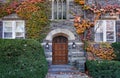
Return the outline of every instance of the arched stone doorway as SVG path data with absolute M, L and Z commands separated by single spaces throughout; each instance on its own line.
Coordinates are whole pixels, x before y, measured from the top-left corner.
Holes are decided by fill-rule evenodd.
M 53 38 L 52 43 L 52 53 L 53 51 L 52 60 L 52 64 L 58 64 L 56 65 L 63 64 L 68 64 L 68 39 L 64 36 L 57 36 Z
M 74 35 L 70 30 L 66 29 L 58 29 L 60 28 L 56 29 L 52 31 L 47 35 L 45 40 L 52 41 L 53 38 L 57 35 L 63 35 L 69 39 L 67 40 L 73 41 L 71 40 L 75 40 L 75 36 Z
M 75 60 L 78 58 L 72 58 L 72 52 L 76 52 L 78 50 L 74 50 L 77 48 L 72 48 L 72 45 L 74 41 L 75 43 L 75 38 L 76 40 L 74 33 L 67 29 L 62 29 L 58 28 L 58 29 L 53 30 L 50 32 L 49 32 L 44 41 L 42 44 L 44 47 L 45 55 L 49 65 L 55 64 L 59 64 L 57 65 L 62 64 L 70 64 Z M 62 55 L 58 56 L 56 54 L 58 53 L 54 51 L 60 48 L 59 46 L 62 46 L 62 49 L 64 45 L 65 49 L 65 50 L 63 54 L 63 58 Z M 59 52 L 59 54 L 61 53 L 63 52 Z M 65 41 L 66 42 L 63 41 L 64 39 Z M 46 47 L 47 44 L 47 49 Z M 63 60 L 65 61 L 60 61 Z M 54 62 L 57 61 L 59 62 Z M 63 46 L 62 44 L 63 42 Z M 57 48 L 56 46 L 57 44 Z M 57 40 L 59 41 L 56 41 Z

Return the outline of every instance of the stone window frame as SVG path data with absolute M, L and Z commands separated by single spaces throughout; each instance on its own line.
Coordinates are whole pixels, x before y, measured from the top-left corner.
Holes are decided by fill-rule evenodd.
M 51 20 L 66 20 L 62 18 L 62 19 L 60 19 L 58 18 L 58 8 L 57 8 L 57 19 L 54 18 L 54 2 L 55 0 L 51 0 L 52 1 L 52 17 Z M 69 0 L 66 0 L 66 8 L 68 9 L 66 10 L 66 19 L 70 19 L 68 18 L 69 12 L 68 11 L 69 11 Z M 58 6 L 58 2 L 59 0 L 57 0 L 57 6 Z M 63 0 L 60 1 L 63 1 Z M 62 6 L 64 6 L 62 5 Z M 62 12 L 64 12 L 62 11 Z M 64 8 L 64 7 L 63 7 Z
M 100 22 L 101 21 L 103 22 L 103 24 L 102 23 L 101 24 L 100 23 L 96 23 L 95 27 L 94 27 L 95 37 L 94 40 L 95 42 L 111 42 L 112 43 L 112 42 L 116 42 L 116 20 L 115 19 L 102 19 L 102 20 L 98 20 L 97 22 Z M 107 30 L 107 27 L 106 26 L 107 26 L 107 22 L 106 21 L 112 21 L 114 26 L 111 25 L 111 27 L 113 27 L 113 30 Z M 111 34 L 109 32 L 113 32 L 113 40 L 110 41 L 107 40 L 107 31 L 108 31 L 108 34 Z M 101 38 L 102 40 L 99 41 L 98 38 L 96 38 L 98 35 L 97 35 L 97 30 L 99 29 L 102 34 L 102 36 L 101 36 L 102 38 Z M 101 27 L 101 30 L 99 28 L 100 28 L 100 26 L 103 26 Z M 99 26 L 97 25 L 100 24 Z M 98 29 L 95 28 L 98 28 Z M 102 24 L 102 25 L 101 24 Z M 99 28 L 98 27 L 99 27 Z
M 3 32 L 2 38 L 5 39 L 11 39 L 20 38 L 25 39 L 25 21 L 23 20 L 5 20 L 1 21 L 3 22 L 3 31 L 1 32 Z M 16 24 L 17 22 L 22 23 L 23 29 L 23 31 L 17 31 L 19 32 L 16 31 L 16 27 L 17 25 Z M 5 31 L 5 23 L 11 23 L 11 31 L 6 31 L 8 30 Z M 9 33 L 10 32 L 12 33 L 11 37 L 5 37 L 5 34 L 3 33 L 7 32 Z M 18 33 L 20 34 L 21 33 L 24 35 L 20 36 L 16 36 L 17 32 Z

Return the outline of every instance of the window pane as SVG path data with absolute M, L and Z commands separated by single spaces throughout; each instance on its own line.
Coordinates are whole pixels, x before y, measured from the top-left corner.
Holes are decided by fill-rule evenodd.
M 59 19 L 62 19 L 62 2 L 63 1 L 59 0 L 58 7 L 58 12 L 59 10 L 58 14 L 59 12 L 59 17 L 58 15 Z
M 115 21 L 113 20 L 107 20 L 106 23 L 106 40 L 109 42 L 114 42 L 114 36 L 115 38 L 114 33 L 115 33 L 114 29 L 115 25 L 114 27 L 115 23 L 114 25 Z
M 12 32 L 12 22 L 4 22 L 4 32 Z
M 57 0 L 55 0 L 54 3 L 54 19 L 57 19 Z
M 63 19 L 66 19 L 66 13 L 67 11 L 66 0 L 63 0 Z
M 9 32 L 4 32 L 4 38 L 12 38 L 12 32 L 7 33 Z
M 4 32 L 12 32 L 12 27 L 4 27 Z
M 12 22 L 4 22 L 4 26 L 7 27 L 12 27 Z
M 103 41 L 103 28 L 104 24 L 103 26 L 103 21 L 97 21 L 95 28 L 95 41 L 98 42 Z
M 110 29 L 110 31 L 114 31 L 114 21 L 112 20 L 107 20 L 106 23 L 106 28 L 109 32 Z
M 97 33 L 95 34 L 96 40 L 94 41 L 98 42 L 103 41 L 103 33 Z
M 16 32 L 24 32 L 24 22 L 16 22 L 16 27 L 15 28 Z
M 16 34 L 16 38 L 24 38 L 24 33 L 17 32 Z
M 107 37 L 107 41 L 114 41 L 114 32 L 107 31 L 106 33 Z

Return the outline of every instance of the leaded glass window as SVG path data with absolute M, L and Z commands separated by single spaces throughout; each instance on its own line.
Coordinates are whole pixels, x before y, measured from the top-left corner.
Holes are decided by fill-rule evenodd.
M 53 0 L 52 5 L 52 19 L 67 19 L 67 9 L 68 11 L 67 5 L 67 1 L 65 0 Z

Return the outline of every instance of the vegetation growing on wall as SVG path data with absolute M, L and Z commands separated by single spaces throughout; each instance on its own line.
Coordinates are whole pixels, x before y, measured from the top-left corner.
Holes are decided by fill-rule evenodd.
M 80 4 L 81 8 L 82 6 L 83 11 L 90 11 L 93 16 L 95 16 L 92 21 L 91 19 L 90 19 L 85 16 L 85 13 L 84 16 L 75 16 L 74 21 L 74 27 L 76 28 L 76 32 L 80 35 L 81 40 L 85 43 L 86 41 L 90 41 L 90 40 L 94 39 L 94 37 L 93 33 L 95 33 L 95 31 L 91 29 L 96 25 L 96 24 L 98 20 L 99 20 L 102 15 L 107 15 L 111 16 L 120 14 L 120 6 L 118 5 L 109 5 L 109 4 L 105 6 L 101 6 L 101 5 L 98 6 L 97 4 L 93 4 L 89 5 L 85 4 L 85 0 L 73 0 L 76 2 L 74 3 Z M 115 55 L 112 47 L 111 46 L 107 47 L 100 47 L 102 46 L 96 47 L 91 44 L 89 44 L 86 49 L 86 51 L 93 53 L 93 55 L 95 55 L 100 58 L 102 59 L 111 60 L 115 58 Z M 109 43 L 101 43 L 104 44 L 109 45 Z
M 0 18 L 10 14 L 14 12 L 15 12 L 16 8 L 20 3 L 16 1 L 11 1 L 4 3 L 0 3 Z
M 81 35 L 85 36 L 80 39 L 85 40 L 90 40 L 90 35 L 91 36 L 94 36 L 90 34 L 93 34 L 88 30 L 92 29 L 90 28 L 96 25 L 97 19 L 98 21 L 101 16 L 102 15 L 106 15 L 106 14 L 111 16 L 120 14 L 120 6 L 116 4 L 117 5 L 109 5 L 109 4 L 105 6 L 101 6 L 101 5 L 98 6 L 97 4 L 87 5 L 85 4 L 85 0 L 73 0 L 77 3 L 80 4 L 83 9 L 83 11 L 87 11 L 87 10 L 91 11 L 94 17 L 94 21 L 90 21 L 90 19 L 85 17 L 86 16 L 76 16 L 74 20 L 74 25 L 76 29 L 76 32 L 80 35 Z M 89 38 L 87 38 L 88 36 Z M 83 17 L 85 18 L 82 18 Z
M 45 6 L 49 4 L 46 2 L 47 3 L 43 2 L 39 2 L 39 0 L 38 1 L 32 2 L 27 2 L 29 1 L 23 2 L 22 3 L 17 9 L 17 14 L 21 17 L 25 19 L 27 19 L 26 24 L 26 29 L 27 35 L 26 33 L 27 38 L 37 39 L 41 39 L 40 36 L 41 38 L 40 34 L 43 34 L 41 33 L 46 32 L 47 29 L 46 30 L 44 29 L 49 27 L 46 27 L 49 25 L 48 14 L 49 16 L 49 11 L 48 6 Z
M 0 13 L 0 17 L 2 17 L 8 15 L 12 13 L 17 13 L 17 15 L 24 19 L 25 21 L 26 19 L 26 38 L 35 39 L 39 40 L 40 39 L 44 36 L 41 36 L 46 33 L 49 27 L 48 28 L 49 24 L 49 18 L 48 20 L 49 12 L 49 3 L 47 1 L 37 0 L 26 0 L 21 2 L 14 0 L 15 1 L 11 1 L 7 3 L 2 4 L 0 7 L 1 12 Z M 40 34 L 43 33 L 42 35 Z
M 76 28 L 76 32 L 81 36 L 81 40 L 83 41 L 86 40 L 90 40 L 91 32 L 90 28 L 94 26 L 94 23 L 87 20 L 83 19 L 80 17 L 76 16 L 74 20 L 74 27 Z
M 101 59 L 107 60 L 111 60 L 115 58 L 116 56 L 113 49 L 110 44 L 110 43 L 105 42 L 107 43 L 91 43 L 90 42 L 86 43 L 85 51 L 86 50 L 88 52 L 94 53 L 93 54 L 94 57 L 99 57 Z

